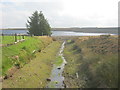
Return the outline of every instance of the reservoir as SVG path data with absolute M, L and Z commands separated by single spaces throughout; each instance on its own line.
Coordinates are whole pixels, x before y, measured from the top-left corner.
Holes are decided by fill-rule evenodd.
M 91 36 L 104 35 L 109 35 L 107 34 L 113 35 L 117 35 L 117 33 L 113 33 L 109 32 L 109 31 L 106 33 L 99 33 L 101 32 L 98 33 L 94 32 L 96 33 L 92 32 L 88 33 L 90 32 L 82 32 L 76 31 L 78 32 L 72 31 L 67 31 L 69 30 L 65 31 L 61 30 L 62 31 L 58 30 L 60 31 L 52 31 L 52 36 Z M 14 33 L 21 34 L 27 34 L 28 31 L 26 30 L 1 30 L 3 34 L 16 34 Z M 114 32 L 114 30 L 112 31 Z M 97 32 L 97 29 L 96 30 Z M 116 31 L 115 30 L 115 32 L 116 32 Z

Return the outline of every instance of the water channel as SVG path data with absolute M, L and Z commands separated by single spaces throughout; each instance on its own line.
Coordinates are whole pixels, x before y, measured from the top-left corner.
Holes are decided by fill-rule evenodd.
M 64 82 L 64 76 L 62 75 L 64 68 L 64 67 L 67 63 L 63 55 L 63 51 L 65 46 L 65 41 L 64 41 L 61 46 L 60 50 L 58 54 L 59 57 L 60 55 L 63 61 L 61 65 L 59 66 L 58 67 L 55 63 L 54 65 L 51 73 L 50 81 L 51 80 L 48 84 L 47 88 L 64 88 L 65 87 Z

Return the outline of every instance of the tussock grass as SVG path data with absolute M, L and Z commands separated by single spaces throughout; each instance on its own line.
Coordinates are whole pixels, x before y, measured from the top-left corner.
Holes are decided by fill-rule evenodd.
M 101 36 L 99 37 L 87 37 L 89 38 L 79 37 L 78 39 L 74 40 L 75 42 L 70 44 L 70 43 L 67 44 L 64 53 L 65 57 L 68 63 L 68 64 L 65 68 L 65 73 L 64 71 L 65 78 L 65 82 L 69 87 L 74 88 L 72 87 L 89 88 L 116 88 L 118 84 L 118 43 L 118 39 L 117 37 L 109 36 Z M 76 76 L 76 73 L 78 73 L 79 77 L 77 80 Z M 80 51 L 78 53 L 78 50 L 82 50 Z M 83 38 L 84 40 L 81 39 Z

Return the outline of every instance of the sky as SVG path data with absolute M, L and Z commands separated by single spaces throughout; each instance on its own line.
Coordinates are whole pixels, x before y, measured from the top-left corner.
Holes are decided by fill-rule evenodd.
M 3 21 L 1 22 L 0 23 L 0 28 L 4 28 L 21 27 L 26 27 L 26 24 L 27 20 L 35 10 L 40 11 L 42 11 L 45 16 L 47 19 L 51 27 L 57 27 L 55 28 L 64 27 L 114 27 L 118 26 L 118 1 L 120 0 L 1 0 L 0 5 L 0 21 Z

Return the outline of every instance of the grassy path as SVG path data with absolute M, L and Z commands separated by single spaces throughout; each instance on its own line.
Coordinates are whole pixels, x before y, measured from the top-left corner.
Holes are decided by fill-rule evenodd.
M 47 78 L 51 77 L 50 76 L 52 67 L 54 62 L 55 62 L 56 58 L 56 54 L 59 50 L 61 43 L 57 41 L 55 41 L 48 46 L 41 52 L 40 53 L 36 53 L 36 58 L 34 60 L 30 60 L 32 61 L 28 64 L 27 64 L 22 68 L 15 73 L 12 77 L 8 79 L 3 81 L 3 88 L 41 88 L 46 87 L 47 82 L 46 79 Z

